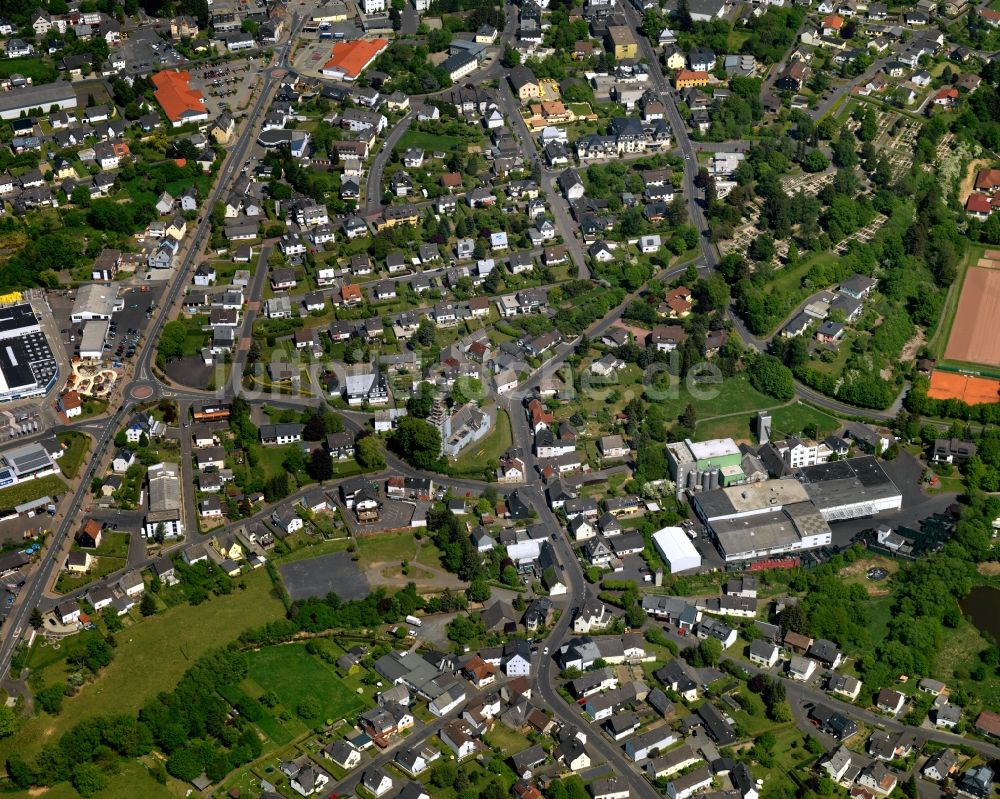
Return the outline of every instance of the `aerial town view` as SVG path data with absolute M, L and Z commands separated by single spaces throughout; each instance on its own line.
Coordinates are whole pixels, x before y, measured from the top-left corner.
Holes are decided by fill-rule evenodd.
M 1000 0 L 0 0 L 0 797 L 12 799 L 845 799 L 1000 798 Z

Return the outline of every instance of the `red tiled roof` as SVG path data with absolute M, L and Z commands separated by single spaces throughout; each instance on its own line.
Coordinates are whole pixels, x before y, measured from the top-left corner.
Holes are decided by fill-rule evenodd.
M 359 39 L 352 42 L 339 42 L 332 47 L 331 57 L 324 66 L 324 69 L 335 69 L 341 72 L 349 79 L 354 79 L 383 51 L 388 47 L 389 43 L 387 39 L 380 38 L 372 40 Z
M 977 189 L 990 191 L 1000 186 L 1000 169 L 990 168 L 984 168 L 978 172 L 975 184 L 975 188 Z
M 836 30 L 840 30 L 844 23 L 843 17 L 836 15 L 829 15 L 823 19 L 822 24 L 823 28 L 831 28 Z
M 969 196 L 964 209 L 969 212 L 976 213 L 989 214 L 992 209 L 991 199 L 987 195 L 979 193 L 974 193 Z
M 153 75 L 151 80 L 156 87 L 155 97 L 171 121 L 176 122 L 183 120 L 186 114 L 206 114 L 205 102 L 202 93 L 196 89 L 191 88 L 190 83 L 191 77 L 188 71 L 162 71 Z

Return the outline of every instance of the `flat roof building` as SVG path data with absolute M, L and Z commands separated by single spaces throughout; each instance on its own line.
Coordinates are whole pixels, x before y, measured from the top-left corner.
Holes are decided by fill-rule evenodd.
M 29 304 L 23 303 L 0 309 L 0 402 L 14 400 L 44 394 L 53 384 L 58 376 L 58 366 L 44 334 L 41 330 L 33 310 Z

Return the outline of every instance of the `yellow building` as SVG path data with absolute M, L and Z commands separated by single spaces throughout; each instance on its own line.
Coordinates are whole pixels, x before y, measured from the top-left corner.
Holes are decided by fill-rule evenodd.
M 618 60 L 629 60 L 637 58 L 638 53 L 637 48 L 637 44 L 631 29 L 626 26 L 613 26 L 608 27 L 609 50 L 613 51 L 614 56 Z
M 675 79 L 675 87 L 679 90 L 691 87 L 701 87 L 709 85 L 709 72 L 700 71 L 682 70 L 677 75 Z

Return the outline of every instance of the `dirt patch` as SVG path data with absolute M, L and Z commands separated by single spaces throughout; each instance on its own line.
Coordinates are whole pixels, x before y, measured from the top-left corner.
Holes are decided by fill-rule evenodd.
M 979 564 L 977 567 L 977 572 L 984 576 L 995 576 L 1000 575 L 1000 562 L 985 562 Z
M 916 335 L 904 345 L 900 355 L 900 362 L 907 362 L 915 359 L 916 355 L 924 344 L 926 340 L 925 331 L 919 328 Z
M 890 593 L 888 585 L 889 576 L 879 581 L 872 581 L 867 578 L 867 574 L 870 569 L 878 567 L 886 570 L 890 576 L 898 570 L 898 563 L 892 559 L 876 556 L 859 560 L 848 566 L 842 568 L 838 573 L 845 581 L 862 585 L 870 596 L 885 596 Z
M 990 161 L 986 159 L 976 159 L 969 163 L 968 170 L 960 185 L 959 194 L 960 201 L 964 204 L 973 190 L 976 175 L 979 169 L 989 165 Z

